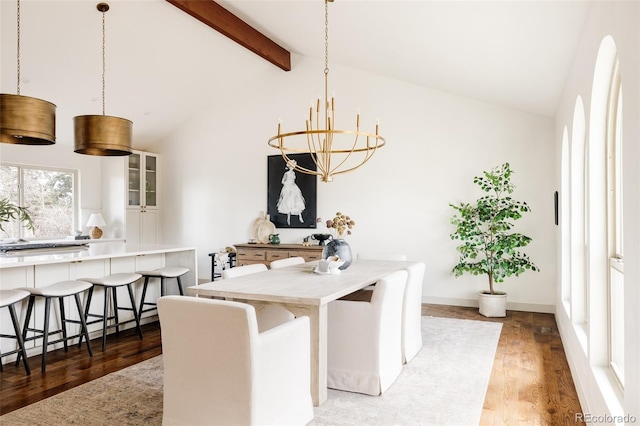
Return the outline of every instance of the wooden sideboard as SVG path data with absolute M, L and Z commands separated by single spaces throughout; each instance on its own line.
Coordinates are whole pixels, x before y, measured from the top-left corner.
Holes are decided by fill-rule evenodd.
M 237 252 L 236 259 L 238 267 L 251 264 L 261 263 L 269 266 L 270 262 L 275 260 L 292 257 L 303 257 L 307 262 L 321 259 L 322 257 L 324 246 L 317 245 L 305 246 L 301 244 L 281 244 L 277 245 L 267 244 L 251 244 L 246 243 L 242 244 L 235 244 Z

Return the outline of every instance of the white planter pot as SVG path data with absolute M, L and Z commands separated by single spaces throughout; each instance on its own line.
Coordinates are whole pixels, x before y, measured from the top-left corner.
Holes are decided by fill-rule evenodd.
M 496 294 L 489 294 L 481 292 L 479 294 L 479 313 L 486 317 L 506 317 L 506 299 L 507 295 L 506 293 Z

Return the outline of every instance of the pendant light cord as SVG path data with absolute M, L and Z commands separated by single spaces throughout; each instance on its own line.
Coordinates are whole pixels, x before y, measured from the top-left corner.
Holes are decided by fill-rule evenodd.
M 105 116 L 105 89 L 106 59 L 106 51 L 105 47 L 106 43 L 106 21 L 105 16 L 106 10 L 102 10 L 102 115 Z
M 20 95 L 20 70 L 21 72 L 20 65 L 20 38 L 21 40 L 20 33 L 20 0 L 17 0 L 17 95 Z

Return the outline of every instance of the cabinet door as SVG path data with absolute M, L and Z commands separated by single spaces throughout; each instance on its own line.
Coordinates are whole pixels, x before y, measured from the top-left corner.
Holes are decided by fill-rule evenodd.
M 157 156 L 150 154 L 144 154 L 144 174 L 143 178 L 144 182 L 144 206 L 149 209 L 154 209 L 158 207 L 157 192 L 157 185 L 158 181 L 157 174 Z
M 144 244 L 157 244 L 158 242 L 157 234 L 158 226 L 158 210 L 146 210 L 140 214 L 141 223 L 140 224 L 140 242 Z
M 127 209 L 126 214 L 126 230 L 125 237 L 127 243 L 136 244 L 141 244 L 141 226 L 140 228 L 141 221 L 140 217 L 144 214 L 140 210 L 136 209 L 136 210 Z
M 141 187 L 143 180 L 143 159 L 141 154 L 137 153 L 133 153 L 127 157 L 128 166 L 127 169 L 127 182 L 128 198 L 127 205 L 129 208 L 142 206 L 144 202 L 143 198 L 144 194 Z

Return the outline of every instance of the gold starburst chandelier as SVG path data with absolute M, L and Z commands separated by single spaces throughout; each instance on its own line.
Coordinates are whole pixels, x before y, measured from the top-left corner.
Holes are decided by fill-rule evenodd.
M 292 164 L 287 154 L 302 153 L 309 153 L 318 170 L 312 170 L 296 164 L 295 170 L 303 173 L 320 176 L 323 182 L 331 182 L 334 175 L 346 173 L 357 169 L 366 163 L 373 156 L 377 149 L 385 145 L 385 139 L 379 135 L 379 124 L 376 122 L 375 133 L 369 133 L 360 130 L 360 115 L 358 111 L 356 118 L 355 130 L 339 130 L 335 128 L 335 97 L 328 98 L 328 3 L 334 0 L 325 0 L 325 57 L 324 80 L 324 100 L 318 99 L 315 110 L 312 105 L 309 110 L 309 117 L 306 121 L 306 130 L 283 133 L 279 122 L 277 134 L 268 140 L 268 145 L 280 150 L 285 162 Z

